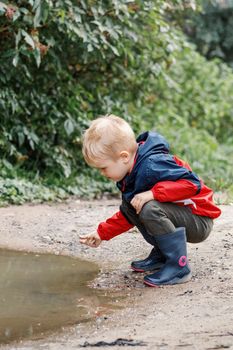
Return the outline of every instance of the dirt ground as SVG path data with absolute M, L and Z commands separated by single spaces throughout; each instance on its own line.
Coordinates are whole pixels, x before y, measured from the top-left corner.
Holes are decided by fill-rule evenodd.
M 148 254 L 150 248 L 135 229 L 121 235 L 111 241 L 102 243 L 100 247 L 95 249 L 80 245 L 78 241 L 78 234 L 92 232 L 100 221 L 104 220 L 118 210 L 119 200 L 103 200 L 101 201 L 71 201 L 60 204 L 28 205 L 0 208 L 1 224 L 0 247 L 21 250 L 41 252 L 48 252 L 78 257 L 98 263 L 100 268 L 99 274 L 91 287 L 100 289 L 113 295 L 119 293 L 119 304 L 121 308 L 109 313 L 103 309 L 93 313 L 94 321 L 73 326 L 52 334 L 43 339 L 25 341 L 2 346 L 1 349 L 35 349 L 68 350 L 82 348 L 91 349 L 98 348 L 89 346 L 102 341 L 98 349 L 118 349 L 127 348 L 155 350 L 160 349 L 233 349 L 233 206 L 221 206 L 222 216 L 216 220 L 213 232 L 207 240 L 200 244 L 188 244 L 189 258 L 193 274 L 192 280 L 186 284 L 156 288 L 147 287 L 143 285 L 143 275 L 131 271 L 129 267 L 132 259 L 144 257 Z M 119 338 L 125 339 L 120 342 Z

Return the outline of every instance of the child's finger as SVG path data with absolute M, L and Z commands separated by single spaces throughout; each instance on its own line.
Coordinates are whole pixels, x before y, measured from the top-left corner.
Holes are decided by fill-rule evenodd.
M 95 241 L 89 241 L 88 244 L 88 246 L 93 247 L 95 247 Z
M 84 244 L 91 247 L 93 246 L 91 242 L 86 240 L 87 241 L 80 241 L 81 244 Z
M 83 240 L 88 238 L 88 236 L 86 235 L 79 235 L 79 239 L 82 239 Z
M 96 247 L 97 242 L 96 239 L 94 239 L 91 241 L 92 247 Z
M 79 239 L 80 243 L 87 244 L 88 244 L 89 240 L 89 238 L 85 237 L 87 238 L 81 238 Z
M 88 242 L 85 240 L 80 240 L 79 242 L 82 244 L 86 244 L 87 246 Z

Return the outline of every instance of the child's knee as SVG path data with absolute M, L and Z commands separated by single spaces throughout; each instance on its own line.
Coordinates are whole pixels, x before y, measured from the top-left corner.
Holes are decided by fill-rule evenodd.
M 190 234 L 189 231 L 186 235 L 187 237 L 187 242 L 190 243 L 200 243 L 207 239 L 211 231 L 205 231 L 203 232 L 195 232 Z
M 158 219 L 158 220 L 162 217 L 160 216 L 164 216 L 164 213 L 158 204 L 158 202 L 154 200 L 147 202 L 142 208 L 139 214 L 139 219 L 143 222 L 145 222 L 152 219 L 154 220 Z

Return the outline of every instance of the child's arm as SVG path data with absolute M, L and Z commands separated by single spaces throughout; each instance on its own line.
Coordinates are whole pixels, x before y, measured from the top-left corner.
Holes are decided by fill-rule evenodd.
M 127 231 L 133 227 L 134 225 L 131 224 L 122 213 L 121 210 L 120 210 L 111 217 L 106 220 L 105 222 L 101 222 L 98 227 L 97 231 L 101 240 L 109 240 L 118 235 L 122 234 L 122 233 Z
M 128 230 L 133 227 L 133 225 L 127 221 L 123 214 L 119 211 L 110 218 L 108 218 L 105 222 L 101 222 L 98 227 L 96 233 L 92 233 L 87 235 L 80 235 L 80 243 L 85 244 L 91 247 L 97 247 L 101 244 L 102 240 L 109 240 L 118 235 Z
M 91 247 L 95 247 L 96 248 L 100 245 L 102 241 L 98 233 L 93 233 L 85 235 L 80 235 L 79 238 L 80 243 L 87 245 Z
M 131 205 L 135 208 L 137 214 L 139 214 L 144 204 L 151 200 L 157 200 L 160 202 L 172 202 L 185 199 L 192 197 L 197 194 L 197 186 L 191 182 L 183 179 L 175 181 L 163 181 L 159 182 L 153 186 L 151 190 L 140 193 L 135 195 L 131 201 Z
M 196 184 L 195 184 L 190 181 L 183 179 L 179 179 L 181 180 L 173 181 L 163 181 L 159 182 L 153 186 L 151 190 L 155 199 L 161 202 L 172 202 L 185 199 L 190 198 L 196 195 L 199 191 L 199 190 Z M 201 185 L 203 184 L 200 181 Z

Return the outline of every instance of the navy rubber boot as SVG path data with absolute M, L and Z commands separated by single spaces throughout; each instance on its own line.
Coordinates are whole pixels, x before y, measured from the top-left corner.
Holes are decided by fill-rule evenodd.
M 185 228 L 181 227 L 176 229 L 173 233 L 164 234 L 159 236 L 156 236 L 156 240 L 159 248 L 164 256 L 166 260 L 165 264 L 159 271 L 144 277 L 144 284 L 154 287 L 162 285 L 171 285 L 175 284 L 184 283 L 190 280 L 191 276 L 191 272 L 190 267 L 188 263 L 187 256 L 186 239 Z
M 134 271 L 139 272 L 143 272 L 156 270 L 161 268 L 164 264 L 165 260 L 160 252 L 158 248 L 154 247 L 150 253 L 148 257 L 142 260 L 134 261 L 131 263 L 131 267 Z

